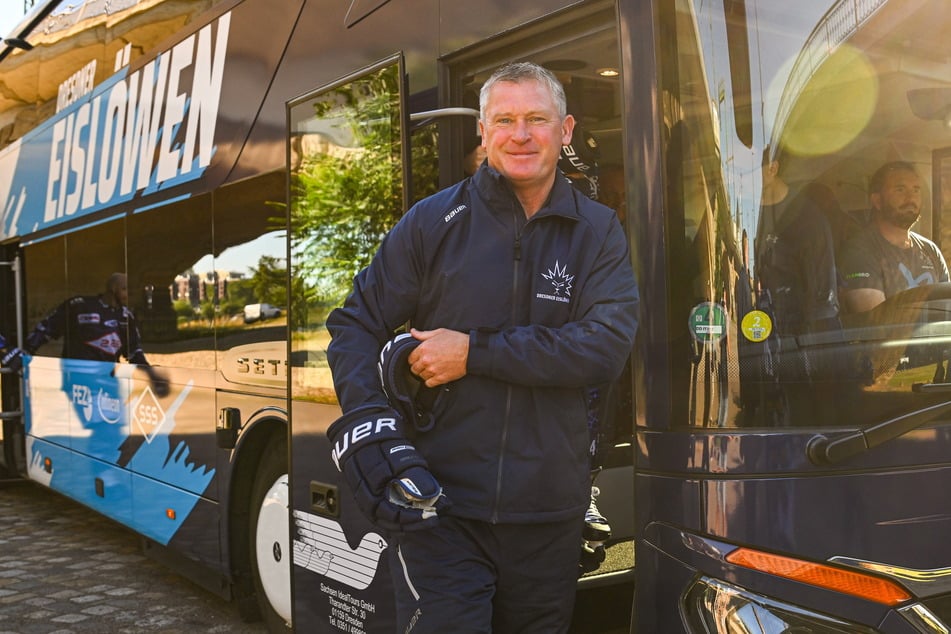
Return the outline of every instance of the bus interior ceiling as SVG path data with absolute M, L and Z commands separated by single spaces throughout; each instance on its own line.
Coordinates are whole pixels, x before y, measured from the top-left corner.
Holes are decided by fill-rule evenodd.
M 949 52 L 946 35 L 948 24 L 934 18 L 945 14 L 942 0 L 916 0 L 908 2 L 884 4 L 868 21 L 831 54 L 856 55 L 856 62 L 844 67 L 856 71 L 857 82 L 865 82 L 871 86 L 868 121 L 845 146 L 836 151 L 798 161 L 792 156 L 785 166 L 787 178 L 794 181 L 819 180 L 833 190 L 842 209 L 848 211 L 867 210 L 867 181 L 872 172 L 886 160 L 905 160 L 914 163 L 922 177 L 925 190 L 920 229 L 927 235 L 931 233 L 930 201 L 932 152 L 951 144 L 951 76 L 948 72 Z M 803 94 L 819 105 L 836 106 L 828 101 L 844 94 L 862 94 L 862 87 L 843 86 L 844 75 L 838 78 L 829 95 L 822 95 L 827 85 L 820 85 L 813 96 L 808 85 Z M 868 70 L 872 77 L 862 77 Z

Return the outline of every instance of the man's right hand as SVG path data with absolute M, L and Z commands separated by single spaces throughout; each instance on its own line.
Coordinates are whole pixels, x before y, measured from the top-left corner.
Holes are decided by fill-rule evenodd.
M 469 346 L 469 334 L 442 328 L 429 331 L 421 331 L 414 328 L 411 332 L 412 336 L 421 342 L 419 346 L 409 354 L 408 361 L 411 371 L 423 381 L 427 387 L 436 387 L 459 379 L 466 375 Z

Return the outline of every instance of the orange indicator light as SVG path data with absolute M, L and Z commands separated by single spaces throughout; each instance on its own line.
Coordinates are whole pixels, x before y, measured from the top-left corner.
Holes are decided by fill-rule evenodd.
M 171 520 L 175 520 L 176 518 L 176 513 L 174 509 L 170 508 L 166 509 L 166 514 L 167 518 Z
M 912 595 L 896 583 L 867 574 L 744 548 L 739 548 L 725 557 L 728 562 L 741 566 L 820 587 L 848 594 L 886 605 L 894 605 L 910 600 Z

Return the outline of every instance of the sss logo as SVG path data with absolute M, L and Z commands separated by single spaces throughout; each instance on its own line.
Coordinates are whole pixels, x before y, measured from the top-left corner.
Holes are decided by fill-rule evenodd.
M 150 388 L 147 387 L 142 393 L 135 403 L 132 409 L 132 418 L 145 438 L 149 444 L 161 428 L 165 420 L 165 413 L 160 406 L 154 396 Z

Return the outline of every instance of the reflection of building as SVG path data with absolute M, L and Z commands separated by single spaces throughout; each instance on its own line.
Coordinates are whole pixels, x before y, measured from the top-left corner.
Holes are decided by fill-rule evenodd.
M 0 147 L 4 147 L 24 135 L 63 107 L 79 98 L 123 67 L 135 62 L 137 57 L 154 46 L 168 35 L 171 23 L 186 24 L 197 14 L 222 0 L 75 0 L 55 8 L 28 36 L 28 42 L 43 54 L 27 54 L 25 50 L 16 49 L 4 59 L 4 71 L 0 79 Z M 108 31 L 107 46 L 92 46 L 87 36 L 96 30 Z M 24 8 L 32 7 L 34 3 L 25 1 Z
M 215 270 L 202 273 L 187 272 L 176 276 L 174 282 L 170 288 L 171 297 L 172 301 L 186 300 L 196 307 L 206 300 L 220 301 L 226 298 L 229 283 L 244 279 L 243 273 L 233 271 Z

